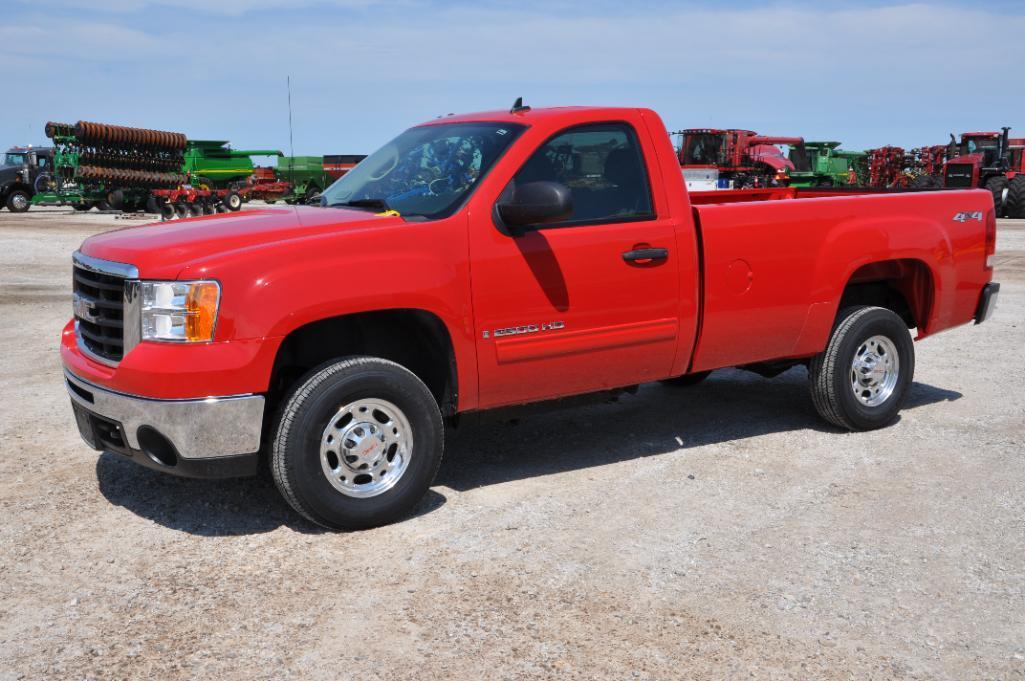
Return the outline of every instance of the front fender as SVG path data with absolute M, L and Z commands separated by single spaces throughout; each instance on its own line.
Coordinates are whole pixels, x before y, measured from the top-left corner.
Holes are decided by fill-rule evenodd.
M 213 258 L 190 264 L 178 277 L 182 279 L 214 278 L 221 282 L 222 296 L 215 338 L 219 341 L 245 341 L 258 338 L 280 339 L 299 328 L 316 321 L 352 314 L 397 309 L 423 310 L 437 317 L 445 326 L 451 339 L 456 360 L 462 404 L 474 401 L 476 390 L 476 362 L 466 241 L 465 217 L 456 216 L 447 220 L 421 223 L 410 222 L 391 229 L 322 234 L 234 252 L 223 259 Z

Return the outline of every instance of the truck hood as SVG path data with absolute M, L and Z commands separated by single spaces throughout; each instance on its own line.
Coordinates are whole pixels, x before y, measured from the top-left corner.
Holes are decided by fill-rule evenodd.
M 128 227 L 90 237 L 81 246 L 81 253 L 106 260 L 135 265 L 143 278 L 175 278 L 188 265 L 208 258 L 260 247 L 287 240 L 313 237 L 333 232 L 383 228 L 403 223 L 402 217 L 377 215 L 364 210 L 298 206 L 294 207 L 268 207 L 240 212 Z

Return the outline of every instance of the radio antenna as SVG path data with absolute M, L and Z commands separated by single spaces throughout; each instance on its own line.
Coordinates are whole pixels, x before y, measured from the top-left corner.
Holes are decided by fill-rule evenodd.
M 289 138 L 289 181 L 294 190 L 294 154 L 293 133 L 292 110 L 291 96 L 290 75 L 286 75 L 287 96 L 288 104 Z

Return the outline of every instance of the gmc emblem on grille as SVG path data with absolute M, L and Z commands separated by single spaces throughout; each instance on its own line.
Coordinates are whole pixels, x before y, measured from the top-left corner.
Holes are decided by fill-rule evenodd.
M 95 312 L 96 308 L 93 302 L 84 298 L 76 292 L 73 295 L 73 315 L 86 321 L 95 323 L 97 319 Z

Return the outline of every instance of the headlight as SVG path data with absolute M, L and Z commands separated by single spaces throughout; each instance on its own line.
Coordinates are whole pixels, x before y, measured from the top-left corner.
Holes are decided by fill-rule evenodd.
M 204 342 L 213 340 L 219 302 L 220 286 L 214 281 L 173 282 L 139 281 L 141 336 L 141 340 L 183 342 Z

